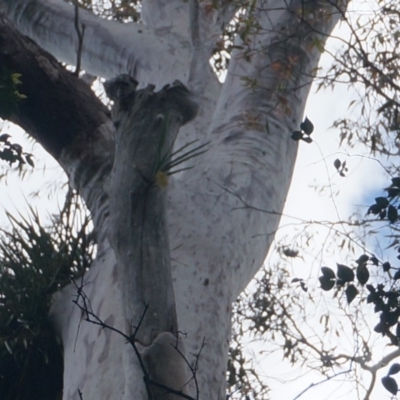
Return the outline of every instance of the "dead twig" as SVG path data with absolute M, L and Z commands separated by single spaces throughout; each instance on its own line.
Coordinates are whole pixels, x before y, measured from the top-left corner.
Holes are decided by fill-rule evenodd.
M 79 9 L 78 0 L 75 0 L 74 6 L 75 12 L 74 24 L 76 32 L 77 32 L 78 40 L 77 60 L 74 75 L 79 77 L 79 73 L 81 68 L 81 60 L 83 47 L 83 43 L 85 30 L 85 25 L 83 24 L 79 25 Z

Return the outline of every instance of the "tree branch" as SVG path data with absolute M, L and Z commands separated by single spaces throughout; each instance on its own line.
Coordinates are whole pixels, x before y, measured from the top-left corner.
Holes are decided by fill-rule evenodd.
M 105 123 L 109 120 L 107 108 L 99 101 L 88 86 L 65 70 L 52 56 L 41 49 L 29 39 L 21 34 L 3 18 L 0 18 L 0 65 L 7 70 L 20 73 L 22 83 L 18 88 L 27 98 L 19 103 L 19 111 L 9 119 L 24 129 L 45 147 L 54 157 L 58 158 L 61 152 L 78 138 L 85 141 L 89 140 L 96 128 Z
M 78 0 L 75 0 L 74 9 L 75 7 L 75 16 L 74 23 L 77 35 L 78 35 L 78 45 L 77 56 L 75 72 L 74 72 L 76 76 L 79 76 L 79 74 L 81 67 L 81 62 L 83 46 L 83 42 L 85 29 L 85 25 L 81 24 L 80 25 L 79 11 L 79 7 Z
M 79 14 L 80 23 L 85 26 L 85 41 L 82 51 L 82 68 L 93 75 L 110 78 L 122 73 L 128 73 L 140 82 L 147 84 L 150 80 L 160 86 L 177 78 L 188 70 L 184 60 L 188 58 L 189 50 L 182 42 L 172 55 L 163 35 L 156 35 L 155 32 L 142 24 L 133 23 L 125 24 L 103 19 L 86 10 L 80 9 Z M 5 9 L 8 17 L 22 33 L 29 35 L 42 47 L 60 60 L 72 65 L 76 63 L 79 42 L 74 24 L 75 16 L 74 7 L 62 0 L 1 0 L 1 4 Z
M 165 203 L 163 187 L 168 185 L 165 166 L 169 165 L 173 146 L 180 126 L 195 116 L 197 108 L 190 98 L 187 89 L 181 84 L 177 83 L 156 93 L 151 85 L 136 92 L 137 82 L 127 75 L 122 75 L 105 84 L 107 94 L 114 101 L 113 120 L 116 127 L 116 145 L 114 165 L 109 187 L 110 207 L 110 241 L 115 251 L 118 263 L 124 271 L 125 294 L 125 304 L 130 304 L 127 318 L 133 318 L 145 304 L 149 305 L 148 315 L 136 337 L 141 344 L 149 345 L 160 332 L 176 333 L 178 329 L 175 311 L 174 289 L 172 283 L 168 236 L 165 220 Z
M 92 213 L 94 222 L 101 237 L 100 221 L 104 219 L 104 213 L 106 205 L 106 198 L 103 193 L 103 184 L 95 185 L 94 181 L 103 179 L 103 175 L 110 173 L 113 157 L 111 123 L 108 110 L 93 93 L 88 85 L 66 70 L 50 55 L 40 48 L 31 40 L 17 31 L 6 19 L 0 17 L 0 66 L 8 71 L 20 73 L 22 83 L 19 87 L 20 92 L 27 97 L 19 102 L 19 108 L 9 119 L 20 126 L 46 149 L 62 165 L 70 180 L 71 184 L 83 197 Z M 99 199 L 104 202 L 102 206 L 98 203 Z M 95 208 L 93 202 L 97 202 Z

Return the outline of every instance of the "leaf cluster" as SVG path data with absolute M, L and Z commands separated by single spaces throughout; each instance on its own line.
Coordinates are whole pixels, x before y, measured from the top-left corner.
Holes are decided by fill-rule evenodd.
M 389 370 L 387 375 L 381 379 L 382 384 L 386 390 L 390 392 L 391 394 L 396 395 L 398 391 L 398 385 L 395 379 L 390 376 L 394 375 L 400 372 L 400 364 L 396 363 L 395 363 L 393 364 L 392 364 Z
M 22 146 L 17 143 L 12 143 L 9 141 L 10 135 L 6 133 L 0 135 L 0 160 L 7 162 L 11 167 L 15 162 L 20 171 L 24 164 L 28 164 L 32 167 L 36 166 L 35 165 L 33 159 L 33 154 L 24 152 Z
M 335 159 L 333 164 L 335 168 L 341 177 L 345 177 L 346 176 L 345 173 L 348 172 L 347 163 L 344 159 L 344 161 L 342 161 L 339 159 Z
M 18 109 L 18 104 L 20 100 L 21 100 L 27 97 L 20 93 L 17 87 L 21 82 L 20 78 L 22 74 L 14 73 L 4 68 L 0 68 L 0 118 L 5 119 L 9 119 L 11 115 L 15 113 Z
M 373 304 L 375 313 L 379 313 L 379 323 L 374 327 L 374 331 L 388 337 L 393 345 L 400 345 L 400 287 L 397 282 L 400 278 L 400 268 L 393 268 L 389 262 L 381 262 L 374 256 L 370 256 L 363 254 L 356 261 L 357 267 L 353 268 L 341 264 L 337 264 L 337 270 L 336 274 L 331 268 L 325 267 L 321 268 L 322 275 L 319 278 L 322 290 L 329 291 L 335 287 L 339 293 L 343 290 L 349 305 L 356 297 L 364 292 L 367 304 Z M 367 284 L 370 280 L 370 268 L 380 268 L 385 273 L 390 285 L 386 285 L 380 282 Z M 357 279 L 359 288 L 358 290 L 355 283 Z M 362 291 L 365 286 L 366 291 Z M 395 270 L 394 274 L 390 273 Z
M 307 143 L 312 143 L 312 140 L 310 135 L 312 134 L 314 130 L 314 126 L 312 122 L 306 117 L 304 121 L 300 124 L 300 130 L 296 130 L 292 132 L 291 137 L 293 140 L 297 141 L 302 140 Z
M 48 317 L 53 293 L 79 276 L 89 267 L 93 256 L 94 244 L 89 234 L 89 219 L 85 218 L 77 229 L 76 224 L 76 206 L 71 202 L 62 212 L 59 218 L 53 218 L 51 227 L 43 226 L 36 212 L 31 208 L 31 218 L 18 218 L 8 215 L 11 226 L 11 230 L 1 230 L 0 237 L 0 399 L 29 399 L 36 398 L 55 399 L 62 388 L 62 371 L 63 367 L 61 343 L 52 328 Z
M 400 207 L 400 203 L 396 206 L 391 203 L 398 203 L 398 199 L 400 195 L 400 177 L 392 178 L 392 183 L 389 187 L 385 189 L 387 192 L 387 197 L 379 197 L 375 198 L 375 204 L 371 205 L 368 210 L 368 214 L 376 215 L 382 220 L 387 219 L 392 225 L 398 221 L 398 210 Z
M 359 295 L 368 304 L 372 305 L 375 313 L 379 315 L 379 322 L 374 326 L 374 331 L 389 338 L 391 345 L 399 346 L 400 342 L 400 268 L 394 266 L 388 261 L 381 261 L 374 255 L 362 254 L 356 261 L 356 267 L 352 268 L 345 265 L 338 264 L 336 273 L 329 267 L 321 267 L 322 274 L 319 278 L 322 290 L 329 291 L 335 288 L 337 292 L 344 292 L 349 305 Z M 397 229 L 399 217 L 398 212 L 400 200 L 400 178 L 396 177 L 391 179 L 391 185 L 385 189 L 388 194 L 375 198 L 375 202 L 368 209 L 367 215 L 376 215 L 381 220 L 386 220 L 393 229 Z M 384 387 L 392 393 L 397 392 L 397 384 L 391 377 L 387 376 L 382 381 Z M 393 247 L 397 246 L 398 254 L 397 258 L 400 259 L 400 247 L 395 240 Z M 375 279 L 370 279 L 373 271 Z
M 354 270 L 345 265 L 337 264 L 337 270 L 336 274 L 331 268 L 327 267 L 322 267 L 321 270 L 322 274 L 319 278 L 320 283 L 323 290 L 328 291 L 334 288 L 335 284 L 339 288 L 345 287 L 345 292 L 348 303 L 350 304 L 354 299 L 359 292 L 353 283 L 355 276 Z M 360 263 L 357 268 L 357 278 L 359 283 L 363 285 L 368 281 L 369 277 L 369 272 L 365 264 L 366 263 Z

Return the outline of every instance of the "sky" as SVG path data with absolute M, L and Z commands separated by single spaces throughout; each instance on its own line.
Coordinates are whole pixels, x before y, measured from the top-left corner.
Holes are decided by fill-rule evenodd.
M 314 123 L 313 144 L 301 143 L 296 166 L 281 225 L 287 227 L 278 232 L 276 243 L 280 237 L 287 246 L 300 251 L 300 257 L 288 261 L 293 277 L 305 279 L 309 288 L 310 295 L 318 299 L 321 295 L 318 279 L 321 266 L 328 266 L 335 270 L 337 262 L 354 266 L 354 256 L 332 245 L 333 236 L 329 229 L 318 228 L 314 227 L 309 229 L 310 233 L 314 232 L 313 240 L 310 247 L 304 246 L 301 235 L 305 224 L 298 225 L 297 217 L 307 221 L 347 221 L 350 215 L 358 210 L 363 217 L 376 196 L 383 195 L 383 189 L 390 180 L 376 161 L 360 155 L 366 152 L 362 147 L 349 150 L 340 147 L 338 132 L 331 128 L 333 121 L 346 115 L 351 96 L 346 87 L 338 87 L 333 91 L 311 92 L 306 109 L 306 116 Z M 311 373 L 306 374 L 304 369 L 292 366 L 287 362 L 282 364 L 282 355 L 278 353 L 275 357 L 262 359 L 265 364 L 262 368 L 274 391 L 270 394 L 272 399 L 293 400 L 310 385 L 325 380 L 318 374 Z M 298 398 L 303 400 L 328 399 L 336 400 L 341 399 L 353 400 L 358 398 L 358 394 L 354 391 L 354 384 L 345 384 L 346 374 L 309 390 Z M 346 160 L 349 171 L 344 178 L 340 176 L 332 164 L 336 158 Z M 391 398 L 390 394 L 381 387 L 379 378 L 374 392 L 370 400 L 387 399 Z M 339 340 L 348 353 L 352 354 L 353 338 L 346 337 L 343 332 Z M 315 305 L 310 302 L 305 302 L 309 314 L 313 314 Z M 258 347 L 263 345 L 257 341 L 249 346 L 256 355 Z M 332 292 L 322 294 L 328 304 L 332 296 Z M 380 355 L 389 350 L 381 345 L 376 353 Z M 275 260 L 273 254 L 266 264 L 274 265 Z M 318 320 L 308 319 L 307 324 L 319 324 Z M 372 327 L 377 323 L 376 316 L 372 316 L 371 321 Z M 333 337 L 332 347 L 337 342 Z M 350 99 L 347 101 L 338 101 L 338 99 Z M 324 302 L 318 306 L 325 308 Z M 364 252 L 360 248 L 358 255 Z M 293 232 L 298 229 L 298 236 Z M 379 376 L 383 376 L 385 368 Z M 320 308 L 318 315 L 322 313 Z

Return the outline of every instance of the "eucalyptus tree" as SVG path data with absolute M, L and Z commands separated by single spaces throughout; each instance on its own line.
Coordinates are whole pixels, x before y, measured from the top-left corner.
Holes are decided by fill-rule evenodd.
M 67 285 L 54 294 L 50 314 L 62 341 L 64 352 L 64 398 L 107 399 L 183 398 L 224 399 L 232 303 L 263 263 L 278 225 L 295 164 L 298 141 L 293 140 L 291 132 L 298 130 L 309 91 L 325 41 L 345 11 L 347 1 L 222 1 L 147 0 L 118 4 L 135 11 L 129 22 L 112 21 L 60 0 L 1 0 L 0 61 L 2 68 L 22 74 L 18 91 L 25 96 L 9 119 L 22 127 L 55 158 L 67 174 L 71 187 L 81 195 L 92 215 L 98 249 L 96 259 L 82 279 Z M 78 76 L 80 67 L 89 74 L 107 79 L 106 92 L 114 103 L 111 113 Z M 210 65 L 211 57 L 222 47 L 230 61 L 223 84 Z M 68 72 L 56 59 L 77 66 L 75 73 Z M 227 48 L 223 46 L 227 38 L 233 40 Z M 89 8 L 94 8 L 90 2 L 82 2 Z

